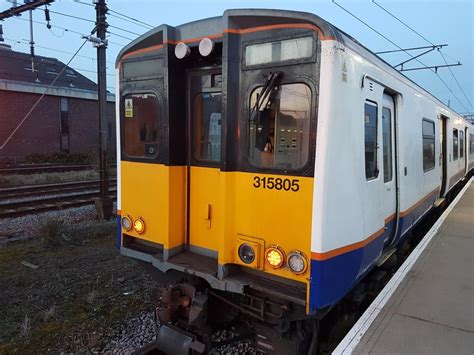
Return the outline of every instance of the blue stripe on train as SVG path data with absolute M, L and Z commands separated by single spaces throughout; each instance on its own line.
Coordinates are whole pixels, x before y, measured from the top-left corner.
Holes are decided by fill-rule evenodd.
M 311 259 L 311 266 L 310 297 L 310 313 L 314 313 L 318 310 L 335 304 L 348 293 L 367 272 L 371 270 L 375 262 L 382 253 L 384 248 L 385 241 L 392 233 L 394 227 L 395 229 L 395 221 L 393 220 L 386 225 L 387 228 L 383 234 L 363 247 L 322 261 Z M 404 237 L 418 219 L 431 208 L 437 197 L 435 193 L 411 212 L 400 219 L 399 228 L 397 235 L 397 243 Z
M 119 214 L 117 214 L 117 231 L 116 246 L 117 250 L 119 250 L 120 252 L 121 246 L 121 215 Z

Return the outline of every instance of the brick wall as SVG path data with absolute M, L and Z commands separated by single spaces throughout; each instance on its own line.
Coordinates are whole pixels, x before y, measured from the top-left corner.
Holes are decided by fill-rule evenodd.
M 96 151 L 98 148 L 98 141 L 99 137 L 98 128 L 98 109 L 96 101 L 69 98 L 69 105 L 70 139 L 70 152 L 79 152 L 83 153 L 89 151 Z M 109 148 L 111 152 L 115 152 L 115 108 L 114 103 L 108 103 L 107 110 L 109 125 Z
M 46 154 L 55 152 L 60 150 L 59 133 L 59 97 L 45 96 L 8 143 L 0 153 L 0 158 L 7 157 L 15 161 L 23 159 L 26 155 L 34 153 Z M 5 91 L 0 91 L 0 147 L 4 143 L 7 138 L 24 117 L 37 100 L 40 95 Z
M 45 96 L 2 151 L 0 149 L 0 161 L 6 158 L 18 162 L 23 161 L 25 156 L 35 153 L 48 154 L 61 151 L 60 118 L 60 97 L 54 96 Z M 72 98 L 68 98 L 69 118 L 69 152 L 90 154 L 98 146 L 98 110 L 96 101 Z M 34 104 L 40 95 L 5 91 L 0 91 L 0 147 Z M 108 103 L 107 112 L 110 124 L 110 149 L 113 155 L 115 151 L 115 114 L 114 103 Z

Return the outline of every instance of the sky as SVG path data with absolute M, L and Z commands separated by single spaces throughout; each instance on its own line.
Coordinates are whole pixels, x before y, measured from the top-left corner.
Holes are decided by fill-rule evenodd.
M 148 25 L 157 26 L 164 23 L 173 26 L 208 17 L 219 16 L 228 8 L 271 8 L 301 11 L 314 13 L 351 35 L 374 52 L 397 49 L 394 45 L 354 18 L 330 0 L 133 0 L 107 0 L 108 8 L 116 12 L 109 13 L 108 21 L 110 34 L 107 55 L 108 67 L 107 86 L 110 91 L 115 91 L 114 63 L 119 51 L 132 40 L 149 30 L 148 26 L 125 21 L 118 13 L 137 19 Z M 403 72 L 418 84 L 460 113 L 474 113 L 474 0 L 414 0 L 374 0 L 379 4 L 403 21 L 433 44 L 449 44 L 441 51 L 448 63 L 462 62 L 462 66 L 451 67 L 452 75 L 448 68 L 439 68 L 438 75 L 428 70 Z M 80 34 L 88 34 L 94 26 L 95 11 L 91 0 L 56 0 L 50 7 L 52 28 L 47 30 L 43 9 L 33 11 L 34 28 L 35 54 L 57 58 L 66 63 L 83 42 Z M 430 44 L 385 12 L 371 0 L 335 0 L 342 6 L 367 23 L 402 48 L 425 46 Z M 10 18 L 2 22 L 5 42 L 11 45 L 15 51 L 29 52 L 29 15 L 26 13 L 20 17 Z M 95 48 L 88 42 L 70 65 L 96 82 Z M 426 65 L 446 64 L 437 50 L 419 59 Z M 394 66 L 409 58 L 404 52 L 380 55 Z M 11 0 L 0 0 L 0 12 L 12 7 Z M 408 63 L 406 67 L 420 67 L 419 62 Z M 89 21 L 64 16 L 59 13 L 80 17 Z M 20 5 L 24 0 L 17 0 Z M 421 53 L 414 51 L 412 55 Z

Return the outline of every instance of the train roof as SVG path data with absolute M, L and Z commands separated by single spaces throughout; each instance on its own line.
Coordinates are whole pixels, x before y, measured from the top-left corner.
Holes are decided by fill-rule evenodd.
M 258 25 L 273 25 L 294 23 L 315 25 L 318 29 L 320 38 L 336 40 L 375 64 L 381 66 L 387 71 L 422 93 L 429 96 L 448 112 L 461 118 L 469 124 L 468 120 L 443 103 L 442 101 L 399 71 L 382 58 L 373 52 L 347 33 L 318 16 L 311 13 L 286 10 L 264 9 L 229 9 L 224 12 L 222 16 L 212 17 L 198 20 L 173 27 L 165 24 L 157 27 L 137 38 L 122 49 L 117 56 L 116 63 L 117 67 L 123 58 L 133 52 L 139 52 L 144 49 L 167 43 L 173 44 L 181 40 L 199 39 L 217 33 L 230 32 L 234 29 L 245 30 L 245 28 L 255 27 L 256 23 L 252 17 L 265 17 L 264 24 L 260 19 Z M 173 38 L 173 41 L 168 41 L 167 38 Z

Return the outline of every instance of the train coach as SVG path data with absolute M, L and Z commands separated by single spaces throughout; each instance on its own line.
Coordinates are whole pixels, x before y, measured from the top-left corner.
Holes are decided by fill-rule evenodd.
M 184 350 L 205 351 L 208 340 L 203 332 L 214 321 L 230 321 L 238 317 L 248 318 L 257 335 L 256 348 L 267 353 L 312 353 L 317 345 L 318 321 L 359 283 L 370 270 L 386 262 L 425 214 L 447 202 L 454 187 L 474 170 L 474 126 L 341 30 L 313 14 L 279 10 L 240 10 L 226 10 L 223 15 L 177 26 L 160 25 L 127 45 L 117 57 L 118 237 L 122 254 L 148 262 L 163 272 L 174 270 L 186 277 L 185 281 L 163 290 L 159 315 L 162 325 L 159 337 L 168 350 L 176 343 Z

